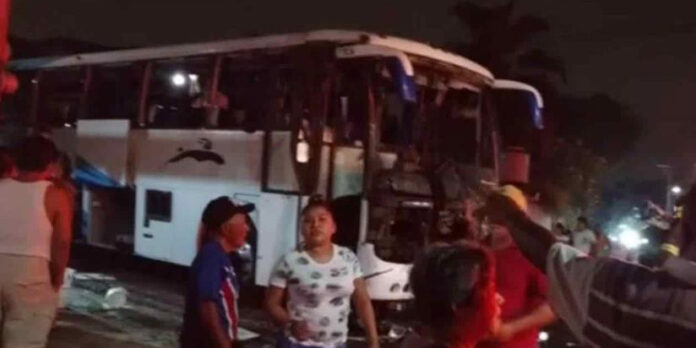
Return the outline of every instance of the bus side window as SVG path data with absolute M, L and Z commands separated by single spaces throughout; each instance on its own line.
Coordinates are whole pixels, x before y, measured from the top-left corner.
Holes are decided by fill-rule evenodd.
M 447 91 L 431 91 L 430 96 L 433 102 L 432 114 L 430 118 L 429 142 L 435 152 L 433 156 L 440 162 L 448 159 L 463 164 L 473 165 L 476 161 L 477 151 L 477 113 L 472 110 L 477 97 L 475 93 L 465 90 L 457 90 L 451 89 Z M 443 98 L 441 103 L 435 102 L 436 98 Z
M 171 214 L 172 210 L 172 194 L 171 192 L 155 190 L 146 190 L 146 197 L 145 218 L 144 225 L 148 228 L 150 220 L 151 221 L 171 222 L 172 218 Z
M 154 128 L 172 128 L 187 129 L 203 127 L 208 110 L 207 105 L 207 90 L 212 76 L 212 57 L 192 57 L 183 59 L 175 59 L 157 62 L 153 66 L 151 83 L 149 87 L 147 118 L 148 124 Z
M 135 120 L 138 110 L 139 94 L 141 82 L 144 71 L 143 65 L 128 63 L 124 64 L 93 67 L 92 78 L 88 93 L 85 118 L 94 119 L 128 119 Z
M 39 90 L 37 120 L 39 124 L 50 127 L 63 126 L 73 126 L 77 120 L 80 110 L 80 105 L 81 97 L 84 91 L 85 73 L 84 67 L 68 67 L 42 71 L 39 83 Z
M 252 90 L 254 85 L 256 72 L 250 71 L 235 71 L 233 62 L 225 58 L 223 65 L 218 86 L 219 86 L 219 92 L 227 98 L 227 104 L 225 108 L 220 108 L 218 115 L 217 124 L 220 128 L 227 129 L 243 129 L 245 125 L 253 115 L 253 110 L 251 98 Z
M 237 62 L 233 59 L 224 59 L 217 92 L 223 97 L 223 103 L 219 106 L 218 127 L 225 129 L 240 129 L 251 131 L 261 129 L 266 126 L 274 130 L 290 130 L 291 101 L 287 75 L 282 72 L 273 70 L 273 66 L 269 65 L 267 69 L 243 69 L 244 62 Z M 271 116 L 266 114 L 271 108 L 276 111 Z M 264 126 L 263 122 L 271 122 Z
M 329 110 L 328 125 L 335 129 L 335 133 L 334 138 L 339 145 L 348 146 L 361 146 L 365 140 L 367 125 L 367 114 L 369 105 L 364 83 L 361 73 L 361 69 L 364 69 L 364 65 L 344 61 L 341 67 L 340 83 L 334 96 L 332 106 Z
M 35 71 L 20 71 L 15 73 L 19 81 L 20 87 L 14 95 L 3 96 L 2 101 L 0 104 L 1 109 L 0 114 L 0 125 L 5 125 L 10 124 L 14 125 L 27 124 L 30 120 L 29 118 L 32 107 L 33 85 L 33 81 L 36 81 L 35 77 L 36 73 Z

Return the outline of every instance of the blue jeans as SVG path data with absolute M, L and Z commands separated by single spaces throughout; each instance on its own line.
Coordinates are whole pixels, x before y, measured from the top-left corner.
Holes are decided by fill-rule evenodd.
M 326 348 L 321 346 L 308 345 L 292 342 L 284 333 L 280 333 L 277 343 L 276 348 Z M 346 342 L 341 344 L 334 348 L 347 348 Z

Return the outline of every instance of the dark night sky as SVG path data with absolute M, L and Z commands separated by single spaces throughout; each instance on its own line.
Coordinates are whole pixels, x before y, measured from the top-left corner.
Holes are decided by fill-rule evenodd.
M 540 38 L 537 44 L 564 57 L 569 73 L 568 90 L 580 94 L 607 92 L 633 109 L 644 122 L 645 132 L 629 162 L 629 168 L 642 170 L 642 175 L 659 175 L 653 164 L 664 162 L 689 166 L 696 161 L 696 122 L 692 122 L 696 87 L 696 18 L 696 3 L 688 0 L 656 1 L 624 0 L 518 0 L 518 12 L 539 15 L 548 19 L 552 30 Z M 412 38 L 437 44 L 466 36 L 448 10 L 457 0 L 355 0 L 349 1 L 281 0 L 14 0 L 12 34 L 26 38 L 69 37 L 118 46 L 137 46 L 221 39 L 252 34 L 277 33 L 324 28 L 362 29 Z

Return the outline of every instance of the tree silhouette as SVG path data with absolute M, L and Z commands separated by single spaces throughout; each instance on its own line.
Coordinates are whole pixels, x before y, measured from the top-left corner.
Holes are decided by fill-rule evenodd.
M 640 134 L 641 127 L 631 111 L 606 94 L 598 94 L 587 97 L 577 97 L 561 94 L 559 86 L 567 83 L 566 69 L 563 60 L 532 44 L 537 36 L 550 30 L 548 20 L 538 16 L 515 13 L 515 2 L 511 0 L 501 5 L 483 6 L 472 1 L 463 1 L 453 7 L 452 12 L 469 35 L 468 40 L 451 44 L 450 49 L 482 64 L 491 70 L 496 77 L 520 80 L 534 85 L 543 95 L 545 102 L 545 128 L 538 140 L 532 160 L 532 187 L 542 193 L 543 204 L 559 215 L 571 216 L 579 214 L 588 214 L 598 207 L 601 195 L 601 179 L 609 164 L 615 162 L 632 149 Z
M 642 131 L 641 125 L 632 111 L 608 95 L 603 93 L 584 97 L 565 96 L 563 101 L 564 109 L 563 122 L 559 124 L 558 136 L 571 140 L 578 141 L 598 155 L 604 157 L 611 162 L 615 162 L 632 150 Z
M 559 78 L 563 84 L 567 80 L 565 67 L 561 59 L 533 45 L 533 40 L 540 34 L 548 31 L 550 27 L 546 19 L 532 15 L 518 15 L 514 14 L 515 4 L 512 0 L 499 6 L 483 6 L 471 1 L 464 1 L 453 6 L 452 13 L 459 21 L 463 29 L 469 33 L 469 40 L 451 44 L 451 49 L 482 64 L 491 70 L 496 77 L 524 81 L 534 86 L 542 93 L 545 103 L 544 116 L 548 125 L 541 134 L 535 135 L 538 139 L 534 161 L 538 163 L 550 158 L 558 122 L 555 118 L 556 111 L 562 109 L 561 98 L 557 83 Z
M 455 5 L 452 9 L 452 13 L 458 18 L 463 28 L 470 33 L 470 41 L 452 44 L 451 48 L 456 52 L 464 55 L 486 66 L 499 78 L 518 78 L 525 76 L 538 75 L 539 72 L 556 74 L 565 81 L 566 73 L 562 60 L 539 48 L 530 47 L 530 43 L 538 34 L 548 31 L 550 27 L 546 19 L 537 16 L 529 15 L 514 16 L 514 0 L 498 6 L 482 6 L 470 1 L 465 1 Z

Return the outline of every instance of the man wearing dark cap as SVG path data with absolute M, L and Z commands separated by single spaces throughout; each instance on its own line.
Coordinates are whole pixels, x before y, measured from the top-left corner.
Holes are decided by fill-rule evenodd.
M 253 205 L 237 206 L 227 197 L 223 196 L 213 200 L 205 207 L 202 217 L 202 225 L 201 246 L 191 267 L 183 325 L 180 340 L 181 347 L 205 348 L 210 347 L 232 347 L 236 345 L 238 334 L 238 313 L 237 302 L 239 290 L 239 284 L 230 260 L 229 254 L 241 248 L 245 243 L 249 228 L 247 221 L 247 214 L 254 209 Z

